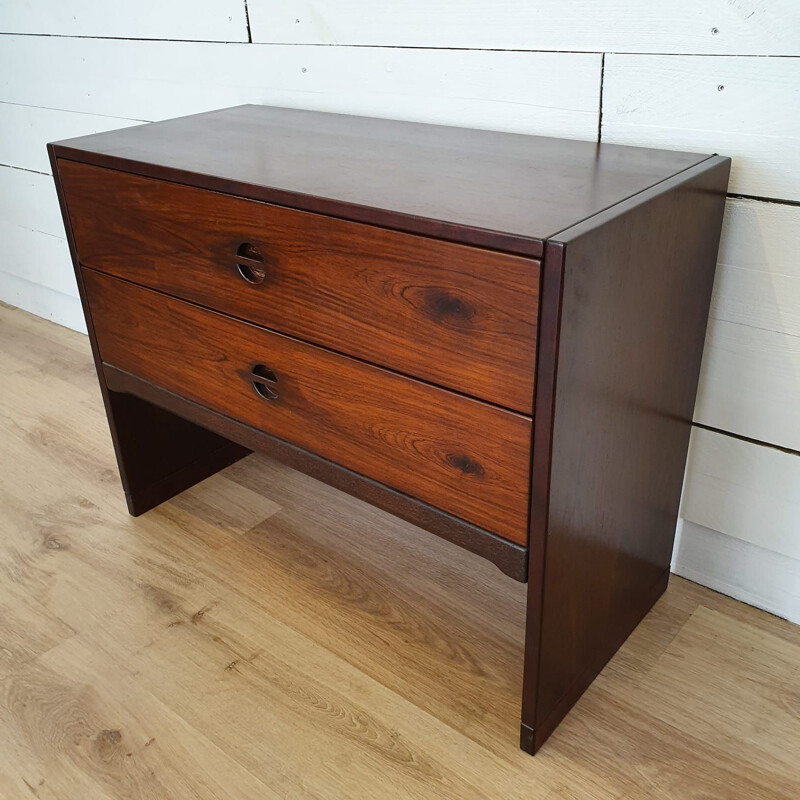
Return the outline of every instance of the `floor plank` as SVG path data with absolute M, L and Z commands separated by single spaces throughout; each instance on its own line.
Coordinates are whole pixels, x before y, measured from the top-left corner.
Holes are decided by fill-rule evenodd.
M 6 757 L 0 761 L 0 787 L 5 787 L 4 797 L 22 797 L 26 786 L 36 795 L 63 798 L 102 797 L 208 800 L 227 796 L 228 788 L 235 787 L 236 797 L 251 800 L 278 798 L 271 790 L 132 679 L 122 679 L 104 657 L 76 637 L 47 652 L 36 664 L 20 669 L 1 682 L 0 737 Z

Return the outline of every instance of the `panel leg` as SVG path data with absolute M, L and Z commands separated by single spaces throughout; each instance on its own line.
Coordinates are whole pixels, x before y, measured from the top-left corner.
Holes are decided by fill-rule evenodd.
M 123 394 L 106 390 L 106 406 L 123 487 L 130 515 L 138 516 L 245 456 L 249 450 L 199 426 L 130 394 Z

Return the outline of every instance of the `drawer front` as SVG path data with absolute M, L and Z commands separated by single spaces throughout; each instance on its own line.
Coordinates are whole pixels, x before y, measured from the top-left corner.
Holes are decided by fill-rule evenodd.
M 69 161 L 58 162 L 80 263 L 238 317 L 526 414 L 532 413 L 539 275 L 539 261 L 382 229 Z M 420 191 L 433 192 L 436 187 L 420 187 Z
M 101 360 L 193 401 L 276 436 L 516 542 L 525 543 L 528 503 L 531 421 L 527 417 L 440 389 L 84 268 L 83 275 Z

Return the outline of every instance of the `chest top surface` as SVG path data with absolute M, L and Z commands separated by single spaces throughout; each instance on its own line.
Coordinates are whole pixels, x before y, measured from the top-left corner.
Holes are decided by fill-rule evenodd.
M 55 155 L 349 219 L 540 257 L 545 240 L 570 226 L 708 158 L 704 155 L 273 107 L 246 105 L 63 141 L 54 145 Z

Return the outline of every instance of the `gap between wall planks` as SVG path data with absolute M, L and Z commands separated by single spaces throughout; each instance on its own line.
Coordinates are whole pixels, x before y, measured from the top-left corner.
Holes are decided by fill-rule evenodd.
M 336 45 L 510 49 L 585 52 L 648 52 L 774 55 L 800 55 L 800 10 L 794 0 L 759 0 L 757 8 L 745 9 L 727 0 L 708 0 L 700 5 L 693 0 L 674 0 L 670 3 L 642 3 L 638 0 L 609 0 L 601 5 L 591 0 L 539 0 L 535 3 L 521 3 L 517 0 L 484 0 L 470 3 L 469 14 L 454 14 L 451 4 L 437 0 L 407 0 L 403 3 L 377 3 L 359 0 L 248 0 L 255 41 Z
M 596 137 L 600 54 L 526 53 L 477 51 L 403 50 L 388 48 L 328 48 L 267 45 L 124 41 L 8 36 L 0 50 L 0 73 L 11 73 L 20 63 L 33 65 L 19 81 L 0 85 L 0 101 L 116 117 L 156 120 L 245 103 L 271 104 L 412 120 L 592 140 Z M 56 74 L 33 66 L 48 61 L 60 66 Z
M 735 57 L 608 55 L 605 70 L 603 139 L 615 143 L 707 151 L 718 150 L 733 158 L 729 192 L 736 194 L 800 202 L 800 58 L 771 58 L 755 59 Z
M 681 511 L 682 518 L 792 558 L 800 564 L 800 539 L 797 535 L 797 520 L 800 516 L 800 458 L 795 454 L 734 438 L 726 434 L 695 427 L 692 433 Z

